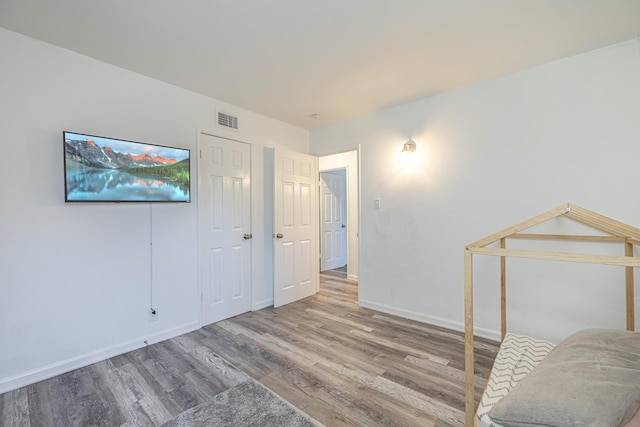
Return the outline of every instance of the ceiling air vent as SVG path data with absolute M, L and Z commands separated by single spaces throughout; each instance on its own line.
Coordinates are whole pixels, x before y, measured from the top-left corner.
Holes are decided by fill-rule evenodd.
M 218 111 L 217 120 L 218 126 L 219 126 L 236 130 L 238 130 L 238 117 L 233 116 L 225 113 L 219 112 Z

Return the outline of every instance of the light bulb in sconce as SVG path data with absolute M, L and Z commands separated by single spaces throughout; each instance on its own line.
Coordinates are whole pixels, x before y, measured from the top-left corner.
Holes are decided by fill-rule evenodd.
M 416 143 L 411 139 L 408 140 L 408 141 L 404 143 L 402 153 L 407 154 L 413 154 L 416 150 Z
M 404 143 L 403 148 L 400 155 L 400 165 L 406 167 L 414 165 L 415 159 L 416 143 L 411 138 L 406 142 Z

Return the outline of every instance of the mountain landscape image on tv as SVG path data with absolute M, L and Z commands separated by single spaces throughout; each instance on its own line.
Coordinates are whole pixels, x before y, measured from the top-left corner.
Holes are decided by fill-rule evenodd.
M 64 131 L 65 202 L 190 202 L 190 150 L 183 149 Z

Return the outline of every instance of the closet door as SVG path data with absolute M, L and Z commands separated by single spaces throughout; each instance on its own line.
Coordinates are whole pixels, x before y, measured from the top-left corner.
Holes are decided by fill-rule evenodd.
M 250 163 L 250 145 L 201 133 L 200 139 L 199 180 L 198 205 L 199 213 L 200 270 L 201 274 L 202 306 L 202 325 L 213 323 L 251 310 L 251 284 Z

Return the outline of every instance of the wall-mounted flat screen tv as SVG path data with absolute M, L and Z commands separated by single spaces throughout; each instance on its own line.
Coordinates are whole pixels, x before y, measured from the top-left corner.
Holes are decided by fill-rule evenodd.
M 65 178 L 65 202 L 190 202 L 190 150 L 64 131 L 63 133 Z

